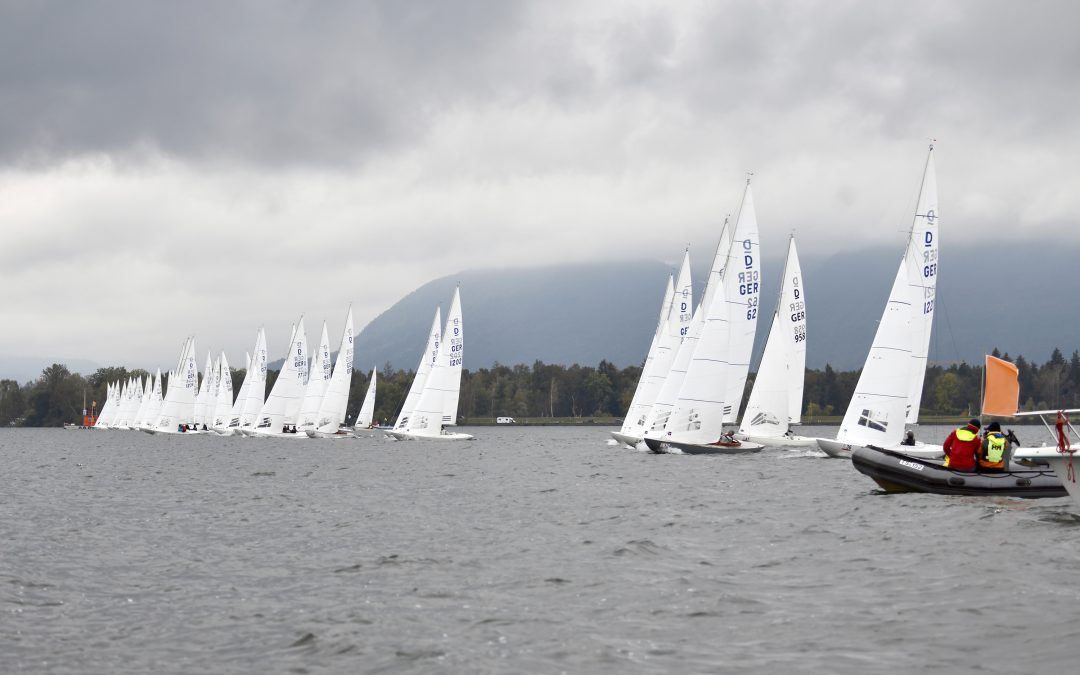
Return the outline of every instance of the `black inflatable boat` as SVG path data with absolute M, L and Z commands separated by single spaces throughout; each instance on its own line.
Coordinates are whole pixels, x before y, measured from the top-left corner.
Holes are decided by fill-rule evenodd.
M 901 453 L 872 447 L 858 447 L 852 452 L 851 460 L 857 470 L 871 478 L 888 493 L 917 492 L 956 495 L 990 495 L 1038 498 L 1064 497 L 1067 493 L 1061 482 L 1048 467 L 1021 468 L 1014 463 L 1013 470 L 1005 472 L 984 472 L 960 471 L 944 467 L 941 463 L 907 456 Z

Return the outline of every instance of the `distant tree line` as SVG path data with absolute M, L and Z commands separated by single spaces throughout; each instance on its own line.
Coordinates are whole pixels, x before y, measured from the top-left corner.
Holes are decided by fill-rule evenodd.
M 620 418 L 629 407 L 642 369 L 638 366 L 619 368 L 604 360 L 595 367 L 551 365 L 538 361 L 532 364 L 463 370 L 458 416 L 464 420 L 511 416 L 518 418 Z M 52 364 L 35 380 L 22 384 L 10 379 L 0 380 L 0 426 L 46 427 L 81 422 L 84 392 L 88 408 L 96 400 L 98 410 L 103 406 L 107 384 L 134 376 L 146 379 L 146 371 L 115 367 L 101 368 L 88 377 L 71 372 L 63 364 Z M 994 349 L 993 354 L 1018 365 L 1022 410 L 1077 406 L 1080 402 L 1080 351 L 1074 351 L 1068 360 L 1055 348 L 1048 361 L 1038 366 L 1019 355 L 1014 359 Z M 931 365 L 926 370 L 921 415 L 975 415 L 980 409 L 982 366 L 960 363 L 947 366 Z M 807 369 L 804 387 L 804 417 L 843 415 L 861 371 L 837 371 L 828 365 L 823 370 Z M 395 370 L 386 365 L 378 374 L 375 419 L 394 422 L 413 379 L 413 371 Z M 367 388 L 370 374 L 357 371 L 353 376 L 348 409 L 350 424 L 354 419 Z M 232 369 L 233 391 L 238 392 L 246 371 Z M 268 371 L 266 391 L 271 389 L 280 371 Z M 751 374 L 744 393 L 744 405 L 754 382 Z

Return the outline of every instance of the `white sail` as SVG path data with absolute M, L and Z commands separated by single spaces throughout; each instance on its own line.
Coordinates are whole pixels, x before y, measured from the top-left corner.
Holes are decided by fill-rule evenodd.
M 724 422 L 737 423 L 745 385 L 748 374 L 756 330 L 760 288 L 760 249 L 758 227 L 750 184 L 748 180 L 735 225 L 727 266 L 723 275 L 724 289 L 728 304 L 728 318 L 730 322 L 730 334 L 727 357 L 728 363 L 727 389 L 723 398 L 726 402 Z
M 94 428 L 103 429 L 108 428 L 108 415 L 110 414 L 112 403 L 112 386 L 110 383 L 106 383 L 106 389 L 105 400 L 103 403 L 95 420 Z
M 395 430 L 403 430 L 408 426 L 410 414 L 415 409 L 423 390 L 427 378 L 438 356 L 440 349 L 442 324 L 441 323 L 441 308 L 436 308 L 435 314 L 426 347 L 420 358 L 413 381 L 394 427 Z
M 280 435 L 285 427 L 295 425 L 304 390 L 304 381 L 306 373 L 306 341 L 303 316 L 293 332 L 281 371 L 257 416 L 255 432 L 262 435 Z
M 324 433 L 336 433 L 345 420 L 349 394 L 351 388 L 354 354 L 353 316 L 351 306 L 348 311 L 336 361 L 318 412 L 317 431 Z
M 246 363 L 245 374 L 230 411 L 230 419 L 228 425 L 228 429 L 236 429 L 241 426 L 244 408 L 247 401 L 247 393 L 253 380 L 252 371 L 252 359 L 250 353 L 245 352 L 245 361 Z M 255 346 L 257 349 L 261 335 L 261 331 L 257 331 Z
M 139 401 L 138 406 L 132 420 L 132 428 L 137 429 L 143 427 L 143 422 L 150 396 L 152 385 L 151 376 L 147 375 L 145 385 L 140 380 L 139 395 Z
M 645 438 L 659 439 L 663 437 L 681 390 L 702 330 L 705 322 L 705 312 L 699 310 L 694 315 L 676 350 L 676 354 L 663 385 L 653 405 L 648 417 L 649 423 L 645 431 Z
M 162 391 L 163 387 L 161 369 L 158 368 L 154 377 L 150 396 L 140 429 L 146 430 L 151 429 L 159 417 L 163 403 L 163 398 Z
M 251 376 L 239 422 L 239 429 L 254 429 L 259 412 L 265 402 L 267 375 L 268 351 L 265 329 L 261 328 L 258 335 L 255 349 L 253 351 L 251 365 L 248 370 Z
M 795 241 L 792 236 L 781 280 L 781 288 L 764 351 L 739 432 L 744 435 L 778 438 L 787 434 L 790 424 L 800 422 L 805 370 L 806 338 L 806 324 L 805 299 Z
M 203 424 L 207 430 L 213 429 L 214 423 L 221 377 L 220 357 L 213 361 L 210 377 L 210 387 L 205 402 L 204 417 Z
M 453 413 L 447 412 L 447 401 L 452 399 L 456 403 L 460 386 L 461 363 L 463 356 L 463 326 L 459 292 L 456 288 L 447 317 L 446 326 L 437 356 L 426 381 L 415 411 L 411 413 L 406 432 L 414 436 L 441 436 L 443 426 L 456 420 L 456 406 Z
M 729 327 L 727 312 L 728 307 L 720 271 L 714 269 L 707 285 L 714 292 L 703 294 L 710 304 L 701 306 L 695 314 L 691 337 L 683 345 L 692 352 L 687 362 L 679 391 L 661 432 L 660 441 L 694 444 L 708 444 L 718 441 L 723 432 L 725 380 L 729 371 L 727 359 Z M 676 361 L 683 361 L 682 349 Z
M 99 419 L 99 426 L 106 428 L 111 428 L 115 423 L 119 407 L 121 392 L 121 382 L 118 380 L 110 385 L 110 392 L 107 401 L 107 408 Z
M 354 428 L 358 430 L 370 428 L 373 426 L 373 419 L 375 406 L 377 371 L 373 368 L 367 390 L 355 423 Z
M 123 429 L 128 429 L 132 427 L 132 418 L 134 414 L 134 409 L 137 405 L 136 396 L 136 388 L 137 378 L 133 377 L 129 377 L 123 391 L 122 398 L 121 412 L 117 421 L 116 428 Z
M 208 350 L 206 361 L 201 381 L 197 390 L 195 399 L 193 417 L 194 423 L 197 428 L 201 428 L 205 421 L 206 413 L 206 405 L 211 381 L 212 363 L 212 353 Z
M 154 426 L 154 431 L 158 433 L 177 433 L 179 425 L 193 425 L 195 396 L 197 381 L 197 367 L 195 358 L 195 338 L 189 338 L 182 353 L 179 369 L 170 375 L 161 411 Z
M 912 302 L 912 319 L 910 327 L 912 338 L 912 360 L 906 417 L 907 424 L 917 424 L 921 404 L 934 312 L 938 271 L 939 234 L 937 189 L 933 150 L 931 146 L 927 159 L 916 210 L 905 256 L 908 279 Z
M 443 399 L 443 406 L 444 412 L 442 422 L 444 426 L 452 426 L 456 425 L 464 351 L 462 315 L 459 288 L 455 288 L 445 328 L 442 334 L 443 348 L 448 352 L 448 362 L 447 371 L 443 375 L 445 381 Z
M 902 440 L 910 383 L 909 376 L 913 360 L 911 356 L 911 306 L 906 266 L 902 259 L 874 339 L 837 437 L 837 441 L 853 445 L 887 447 L 898 444 Z
M 328 331 L 324 320 L 319 344 L 317 349 L 311 356 L 311 365 L 297 423 L 298 429 L 316 428 L 319 417 L 319 410 L 332 373 Z
M 218 385 L 215 408 L 211 422 L 214 429 L 221 430 L 228 428 L 232 416 L 233 400 L 233 388 L 231 371 L 224 350 L 220 356 L 219 362 Z
M 674 296 L 674 275 L 669 275 L 655 331 L 634 394 L 619 433 L 625 436 L 636 436 L 640 438 L 652 401 L 645 401 L 646 383 L 655 365 L 656 357 L 661 339 L 666 330 L 667 319 Z
M 681 384 L 667 383 L 675 358 L 684 338 L 688 332 L 693 310 L 692 283 L 688 249 L 684 256 L 676 281 L 672 303 L 666 322 L 666 329 L 658 344 L 653 366 L 646 380 L 642 394 L 642 404 L 650 407 L 640 430 L 640 435 L 644 436 L 647 431 L 655 427 L 663 429 L 664 420 L 657 425 L 657 410 L 656 403 L 661 400 L 661 392 L 667 392 L 665 397 L 668 407 L 664 410 L 669 413 Z M 627 432 L 631 436 L 638 435 Z

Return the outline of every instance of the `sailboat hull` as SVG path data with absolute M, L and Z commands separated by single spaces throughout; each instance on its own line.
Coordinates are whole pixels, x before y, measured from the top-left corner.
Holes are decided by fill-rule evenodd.
M 915 458 L 926 459 L 939 459 L 944 457 L 943 450 L 940 446 L 918 443 L 913 446 L 899 445 L 886 448 L 887 450 Z M 863 446 L 856 444 L 847 443 L 833 439 L 816 438 L 816 442 L 819 448 L 828 456 L 834 458 L 850 458 L 854 450 L 863 447 L 877 447 L 875 446 Z
M 620 432 L 611 432 L 612 437 L 620 443 L 630 447 L 631 448 L 635 448 L 643 439 L 640 437 L 631 436 Z
M 1065 496 L 1067 492 L 1061 481 L 1050 469 L 1034 468 L 1004 472 L 982 473 L 949 469 L 938 463 L 883 449 L 856 447 L 851 458 L 855 469 L 872 479 L 888 493 L 916 492 L 953 495 L 987 495 L 1032 498 L 1052 498 Z
M 646 438 L 644 442 L 653 452 L 663 452 L 675 449 L 684 454 L 700 455 L 705 454 L 740 454 L 758 452 L 765 447 L 761 444 L 747 441 L 734 440 L 730 442 L 719 442 L 711 444 L 697 444 L 672 441 L 662 442 L 656 439 Z
M 461 433 L 444 432 L 440 434 L 434 434 L 430 435 L 413 433 L 409 433 L 389 430 L 385 434 L 391 438 L 402 441 L 417 440 L 451 441 L 472 440 L 476 437 L 469 434 Z
M 783 436 L 777 437 L 765 436 L 761 436 L 750 434 L 735 434 L 738 440 L 761 444 L 766 447 L 811 448 L 818 448 L 817 439 L 812 437 L 792 436 Z
M 339 430 L 335 432 L 326 432 L 309 429 L 304 431 L 308 438 L 321 439 L 336 439 L 355 438 L 351 431 Z
M 1031 459 L 1048 465 L 1076 505 L 1080 508 L 1080 484 L 1075 479 L 1069 480 L 1069 467 L 1072 466 L 1074 475 L 1080 467 L 1080 458 L 1059 452 L 1056 447 L 1041 447 L 1027 448 L 1019 447 L 1010 452 L 1013 459 Z

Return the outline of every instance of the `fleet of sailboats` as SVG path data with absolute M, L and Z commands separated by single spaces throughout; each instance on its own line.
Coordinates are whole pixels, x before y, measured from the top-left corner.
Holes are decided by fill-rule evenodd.
M 187 434 L 210 433 L 256 437 L 335 439 L 372 435 L 363 431 L 375 428 L 376 372 L 373 368 L 367 391 L 354 425 L 345 426 L 355 355 L 355 335 L 352 308 L 347 311 L 336 355 L 330 351 L 327 325 L 324 321 L 318 346 L 310 355 L 302 316 L 292 328 L 283 365 L 267 394 L 267 341 L 265 329 L 258 329 L 252 352 L 245 355 L 246 372 L 234 399 L 232 373 L 224 351 L 216 358 L 208 351 L 201 377 L 196 362 L 195 337 L 185 339 L 176 365 L 163 377 L 160 369 L 143 381 L 134 376 L 107 385 L 105 401 L 93 427 L 99 429 L 140 429 L 152 434 Z M 429 340 L 397 429 L 387 430 L 390 437 L 401 440 L 467 440 L 473 436 L 447 429 L 456 425 L 464 347 L 464 332 L 459 289 L 455 289 L 444 327 L 437 309 Z
M 757 217 L 749 178 L 733 226 L 725 220 L 700 303 L 693 305 L 688 251 L 685 255 L 676 283 L 669 280 L 661 315 L 630 409 L 622 428 L 612 436 L 621 443 L 640 448 L 642 442 L 651 451 L 672 451 L 690 454 L 722 454 L 760 450 L 764 445 L 747 437 L 737 438 L 725 427 L 738 421 L 756 331 L 760 296 L 760 244 Z M 803 316 L 803 341 L 805 337 L 805 320 Z M 801 401 L 801 379 L 798 395 Z
M 760 310 L 761 251 L 757 217 L 749 178 L 733 222 L 725 219 L 701 297 L 695 305 L 689 251 L 685 250 L 678 272 L 667 279 L 657 321 L 638 384 L 621 428 L 611 434 L 618 443 L 635 448 L 691 454 L 745 452 L 765 447 L 819 447 L 829 456 L 848 456 L 856 447 L 878 447 L 922 457 L 940 455 L 940 447 L 901 442 L 907 426 L 917 425 L 934 314 L 940 245 L 935 164 L 931 145 L 907 242 L 865 363 L 836 439 L 810 438 L 792 433 L 801 420 L 807 339 L 805 287 L 794 236 L 790 237 L 768 335 L 744 415 L 740 415 Z M 265 329 L 258 330 L 243 381 L 234 399 L 227 357 L 207 352 L 201 379 L 196 365 L 194 336 L 184 341 L 176 365 L 167 373 L 110 383 L 97 428 L 138 429 L 157 434 L 201 432 L 287 438 L 344 438 L 373 430 L 377 374 L 373 368 L 363 404 L 353 425 L 345 426 L 355 353 L 352 312 L 349 308 L 334 361 L 324 321 L 316 349 L 309 350 L 302 315 L 292 329 L 282 368 L 267 395 L 267 345 Z M 388 437 L 399 440 L 467 440 L 473 436 L 455 431 L 464 349 L 464 331 L 459 288 L 455 290 L 443 322 L 442 308 L 437 308 L 407 396 Z

